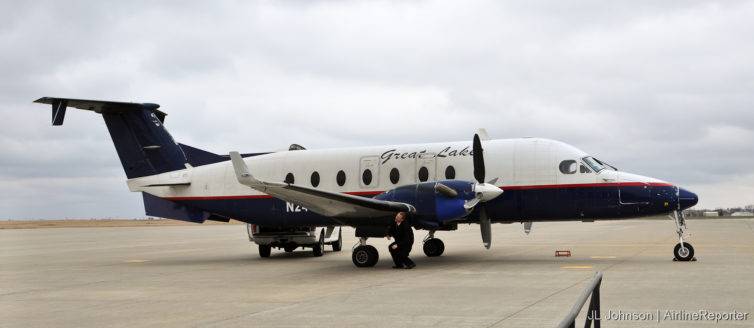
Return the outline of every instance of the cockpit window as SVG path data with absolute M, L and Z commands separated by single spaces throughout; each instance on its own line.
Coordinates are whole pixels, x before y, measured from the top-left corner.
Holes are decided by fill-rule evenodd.
M 563 160 L 559 165 L 559 169 L 561 173 L 566 174 L 572 174 L 576 173 L 577 169 L 577 164 L 575 160 Z
M 583 160 L 586 164 L 590 166 L 594 172 L 599 172 L 605 168 L 605 166 L 601 164 L 601 162 L 590 156 L 588 157 L 584 157 Z
M 614 171 L 618 171 L 618 169 L 610 164 L 595 158 L 595 162 L 596 161 L 600 164 L 604 166 L 605 166 L 606 169 L 610 169 Z
M 584 165 L 585 164 L 580 164 L 580 173 L 591 173 L 591 170 Z

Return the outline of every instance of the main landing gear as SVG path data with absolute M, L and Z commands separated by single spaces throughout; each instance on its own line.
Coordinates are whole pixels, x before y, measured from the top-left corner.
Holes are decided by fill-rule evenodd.
M 694 248 L 688 243 L 684 242 L 684 230 L 682 229 L 687 229 L 685 218 L 681 210 L 677 210 L 679 211 L 674 211 L 671 217 L 675 222 L 676 227 L 676 231 L 679 237 L 679 243 L 675 246 L 674 251 L 674 256 L 677 261 L 690 261 L 694 260 Z M 687 238 L 691 236 L 689 235 Z
M 359 243 L 353 248 L 352 259 L 353 263 L 358 267 L 372 267 L 377 263 L 379 258 L 379 254 L 376 248 L 370 245 L 366 245 L 367 237 L 359 237 Z
M 436 257 L 442 255 L 445 249 L 444 243 L 440 239 L 434 238 L 435 231 L 430 231 L 428 235 L 424 238 L 423 243 L 423 250 L 427 257 Z
M 364 234 L 359 238 L 359 242 L 353 247 L 352 258 L 353 263 L 358 267 L 370 267 L 375 266 L 379 259 L 379 254 L 376 248 L 370 245 L 367 245 L 367 241 L 368 237 L 363 237 L 370 234 Z M 440 239 L 434 238 L 435 231 L 430 231 L 423 241 L 423 252 L 429 257 L 436 257 L 442 255 L 445 249 L 444 243 Z M 374 234 L 369 236 L 375 236 Z

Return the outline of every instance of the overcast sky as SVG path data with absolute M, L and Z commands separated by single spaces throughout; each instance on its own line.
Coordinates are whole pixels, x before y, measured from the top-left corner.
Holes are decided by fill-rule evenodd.
M 493 138 L 536 136 L 565 141 L 623 170 L 666 180 L 698 193 L 702 208 L 754 205 L 754 5 L 751 1 L 429 1 L 169 1 L 158 4 L 154 1 L 3 1 L 0 14 L 0 219 L 107 218 L 145 217 L 139 193 L 129 193 L 122 168 L 101 117 L 88 111 L 69 110 L 63 127 L 50 126 L 50 108 L 31 102 L 43 96 L 158 103 L 167 114 L 166 126 L 177 141 L 215 152 L 276 150 L 297 142 L 310 149 L 390 144 L 470 140 L 478 127 L 485 127 Z

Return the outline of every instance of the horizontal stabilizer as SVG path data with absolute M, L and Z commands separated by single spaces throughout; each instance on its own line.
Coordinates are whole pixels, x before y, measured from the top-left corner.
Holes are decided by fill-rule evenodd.
M 136 103 L 120 102 L 78 99 L 68 98 L 42 97 L 33 102 L 37 103 L 48 104 L 52 105 L 52 121 L 53 125 L 62 125 L 67 107 L 71 107 L 80 109 L 93 111 L 99 113 L 120 113 L 145 109 L 151 111 L 163 123 L 165 119 L 166 113 L 158 110 L 159 105 L 151 103 Z

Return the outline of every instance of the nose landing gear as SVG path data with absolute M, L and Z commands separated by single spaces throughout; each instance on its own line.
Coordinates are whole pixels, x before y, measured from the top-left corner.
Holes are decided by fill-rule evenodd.
M 688 243 L 684 242 L 684 230 L 682 229 L 687 229 L 686 222 L 685 218 L 681 210 L 673 211 L 673 215 L 671 217 L 675 222 L 676 227 L 676 231 L 679 237 L 679 242 L 674 248 L 674 252 L 675 260 L 680 261 L 692 261 L 696 260 L 694 257 L 694 248 Z M 687 238 L 691 236 L 688 234 Z
M 445 248 L 444 244 L 441 239 L 434 238 L 435 231 L 430 231 L 428 235 L 424 238 L 423 245 L 423 250 L 426 256 L 431 257 L 435 257 L 439 256 L 443 253 Z

